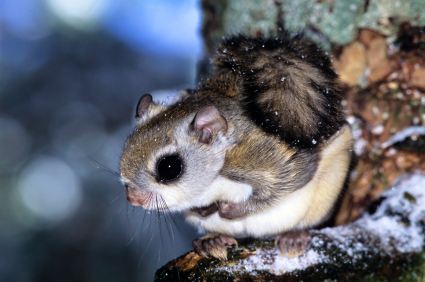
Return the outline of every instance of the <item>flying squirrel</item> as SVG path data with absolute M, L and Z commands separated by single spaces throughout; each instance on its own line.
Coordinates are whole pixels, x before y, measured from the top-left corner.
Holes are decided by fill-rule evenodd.
M 149 94 L 142 96 L 136 108 L 136 128 L 126 141 L 120 163 L 120 173 L 129 203 L 150 210 L 184 211 L 187 221 L 209 235 L 193 241 L 192 245 L 199 255 L 227 259 L 227 245 L 237 244 L 236 237 L 248 236 L 258 238 L 273 236 L 283 256 L 293 257 L 303 254 L 312 240 L 308 230 L 322 223 L 328 219 L 342 190 L 348 173 L 352 148 L 352 135 L 350 126 L 345 122 L 341 101 L 343 97 L 338 87 L 338 76 L 331 67 L 331 62 L 319 47 L 300 36 L 284 36 L 271 39 L 238 35 L 223 40 L 212 59 L 215 69 L 214 74 L 193 89 L 183 90 L 172 105 L 155 104 Z

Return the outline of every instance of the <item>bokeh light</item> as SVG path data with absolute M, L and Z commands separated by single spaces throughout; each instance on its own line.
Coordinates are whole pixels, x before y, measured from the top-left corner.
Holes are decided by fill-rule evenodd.
M 71 0 L 73 1 L 65 0 L 45 0 L 47 5 L 50 9 L 55 15 L 66 23 L 73 27 L 86 29 L 91 28 L 96 25 L 99 20 L 104 12 L 108 7 L 110 1 L 106 0 Z
M 199 31 L 200 15 L 198 0 L 75 0 L 0 0 L 0 145 L 0 240 L 0 281 L 152 281 L 155 269 L 191 248 L 190 241 L 196 236 L 190 226 L 183 227 L 184 236 L 157 236 L 162 233 L 179 234 L 175 227 L 165 226 L 159 231 L 157 218 L 129 205 L 125 197 L 124 189 L 119 181 L 118 165 L 123 143 L 134 127 L 134 112 L 138 100 L 144 93 L 151 93 L 157 102 L 171 103 L 177 91 L 195 86 L 196 64 L 202 55 L 202 44 Z M 176 221 L 183 223 L 183 218 L 177 217 Z
M 21 198 L 26 207 L 42 220 L 58 222 L 68 217 L 79 207 L 82 200 L 82 193 L 79 180 L 71 168 L 63 161 L 58 158 L 52 157 L 38 157 L 30 162 L 22 171 L 18 183 L 18 190 Z

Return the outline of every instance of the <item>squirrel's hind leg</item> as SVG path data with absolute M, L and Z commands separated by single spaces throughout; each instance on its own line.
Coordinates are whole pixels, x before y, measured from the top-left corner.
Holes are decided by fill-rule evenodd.
M 305 253 L 311 242 L 311 236 L 308 230 L 303 230 L 299 231 L 292 231 L 283 233 L 275 236 L 275 243 L 278 247 L 281 253 L 284 257 L 293 258 L 301 255 Z

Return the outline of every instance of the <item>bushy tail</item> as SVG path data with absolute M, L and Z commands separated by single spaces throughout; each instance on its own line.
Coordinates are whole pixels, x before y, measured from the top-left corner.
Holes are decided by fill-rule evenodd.
M 328 57 L 314 44 L 305 40 L 300 36 L 292 37 L 288 35 L 276 39 L 250 38 L 239 35 L 225 39 L 221 44 L 213 60 L 218 72 L 232 72 L 238 77 L 241 87 L 241 95 L 246 113 L 254 122 L 263 128 L 267 133 L 279 135 L 281 139 L 291 144 L 303 147 L 314 147 L 331 136 L 341 127 L 343 120 L 341 101 L 342 97 L 337 85 L 337 75 L 331 67 L 331 63 Z

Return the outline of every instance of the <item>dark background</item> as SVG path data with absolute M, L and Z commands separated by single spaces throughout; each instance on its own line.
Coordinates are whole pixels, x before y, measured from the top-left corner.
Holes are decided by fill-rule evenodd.
M 189 250 L 191 240 L 197 236 L 195 230 L 185 223 L 181 215 L 166 217 L 162 214 L 146 212 L 127 203 L 118 173 L 119 156 L 126 137 L 132 130 L 132 119 L 138 99 L 145 93 L 152 93 L 157 101 L 169 102 L 177 90 L 195 85 L 196 64 L 202 54 L 198 28 L 200 20 L 198 3 L 194 0 L 180 1 L 163 1 L 93 0 L 79 1 L 57 0 L 0 0 L 0 281 L 152 281 L 154 271 L 165 263 Z

